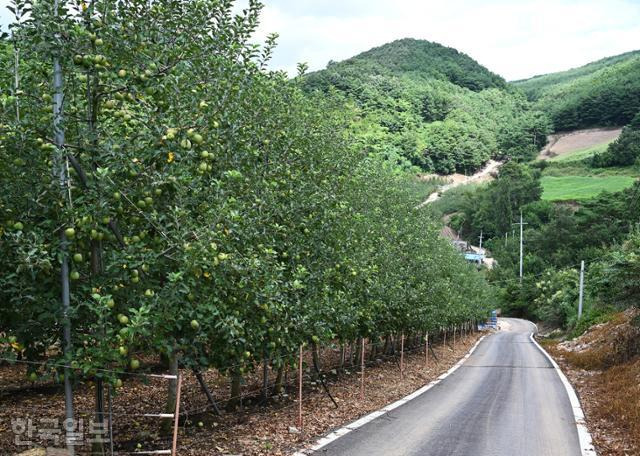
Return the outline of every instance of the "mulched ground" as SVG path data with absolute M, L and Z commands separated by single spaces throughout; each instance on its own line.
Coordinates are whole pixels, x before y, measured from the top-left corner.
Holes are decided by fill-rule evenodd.
M 261 369 L 247 376 L 243 389 L 243 406 L 241 410 L 217 416 L 207 410 L 207 401 L 192 373 L 184 371 L 181 407 L 182 415 L 178 441 L 178 453 L 184 455 L 284 455 L 308 446 L 330 431 L 401 398 L 434 379 L 455 364 L 482 334 L 471 334 L 461 341 L 458 337 L 454 351 L 450 335 L 445 347 L 440 340 L 434 346 L 439 363 L 430 356 L 429 367 L 425 366 L 424 348 L 420 348 L 404 356 L 404 376 L 400 379 L 399 356 L 374 359 L 365 369 L 365 399 L 360 401 L 360 380 L 359 367 L 339 369 L 341 354 L 338 348 L 322 350 L 319 356 L 328 388 L 338 404 L 336 408 L 309 367 L 305 370 L 303 393 L 303 427 L 299 433 L 289 428 L 297 426 L 298 403 L 295 372 L 289 373 L 287 388 L 283 394 L 272 398 L 266 406 L 260 401 Z M 0 366 L 0 456 L 26 451 L 30 446 L 16 446 L 11 420 L 31 419 L 34 427 L 32 438 L 26 437 L 28 431 L 22 434 L 22 440 L 31 440 L 35 446 L 63 446 L 41 436 L 43 419 L 57 419 L 60 427 L 64 418 L 64 399 L 60 384 L 25 384 L 25 368 L 21 366 Z M 114 445 L 118 454 L 136 451 L 139 445 L 142 450 L 171 448 L 169 439 L 158 437 L 158 419 L 139 417 L 140 413 L 161 413 L 166 397 L 166 380 L 134 377 L 126 381 L 113 400 Z M 94 392 L 92 385 L 78 385 L 75 390 L 74 405 L 77 417 L 85 419 L 84 436 L 88 435 L 89 421 L 93 414 Z M 213 369 L 202 374 L 216 399 L 229 397 L 228 380 Z M 305 353 L 306 366 L 311 366 L 311 353 Z M 273 384 L 275 373 L 269 372 L 269 383 Z M 78 447 L 80 454 L 89 447 Z

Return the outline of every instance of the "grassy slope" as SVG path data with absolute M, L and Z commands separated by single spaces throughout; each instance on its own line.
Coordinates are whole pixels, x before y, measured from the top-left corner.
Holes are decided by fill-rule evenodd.
M 542 177 L 541 181 L 543 188 L 543 192 L 542 199 L 553 201 L 582 200 L 593 198 L 603 191 L 612 192 L 618 192 L 633 185 L 635 178 L 628 176 L 614 176 L 601 177 L 591 176 L 565 176 L 561 177 L 547 176 Z
M 600 144 L 581 149 L 578 149 L 573 151 L 550 159 L 550 161 L 555 162 L 565 162 L 580 161 L 585 159 L 591 157 L 597 153 L 600 153 L 605 151 L 610 143 L 609 142 Z

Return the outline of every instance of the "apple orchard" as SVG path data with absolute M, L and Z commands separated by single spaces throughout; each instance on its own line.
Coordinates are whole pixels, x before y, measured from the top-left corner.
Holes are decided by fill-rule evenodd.
M 174 369 L 220 370 L 237 387 L 242 376 L 268 362 L 274 370 L 295 362 L 299 345 L 348 344 L 360 339 L 377 340 L 393 334 L 417 334 L 485 317 L 490 295 L 483 278 L 438 235 L 438 225 L 426 210 L 418 210 L 407 179 L 382 160 L 360 151 L 346 126 L 358 108 L 347 109 L 336 94 L 304 94 L 298 86 L 304 70 L 294 79 L 267 69 L 276 37 L 259 46 L 251 43 L 262 6 L 253 0 L 244 12 L 234 15 L 232 0 L 125 0 L 49 1 L 16 0 L 11 7 L 17 18 L 0 47 L 0 353 L 3 359 L 38 362 L 24 365 L 29 380 L 63 381 L 65 366 L 70 384 L 93 381 L 100 388 L 122 386 L 126 371 L 144 372 L 151 360 Z M 61 85 L 54 85 L 54 61 L 60 63 Z M 69 303 L 66 312 L 62 298 L 68 277 Z M 64 340 L 65 327 L 71 332 L 68 345 Z

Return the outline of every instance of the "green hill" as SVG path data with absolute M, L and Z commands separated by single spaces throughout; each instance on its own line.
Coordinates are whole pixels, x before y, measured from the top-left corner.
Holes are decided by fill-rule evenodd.
M 411 39 L 402 39 L 377 47 L 341 62 L 330 62 L 326 70 L 318 71 L 307 76 L 307 87 L 325 89 L 329 84 L 340 88 L 349 86 L 349 78 L 367 75 L 372 76 L 411 76 L 419 80 L 437 79 L 476 91 L 491 88 L 503 88 L 507 85 L 503 78 L 491 72 L 467 55 L 452 48 L 428 41 Z
M 467 173 L 473 172 L 491 158 L 511 157 L 521 159 L 531 159 L 545 140 L 549 127 L 548 119 L 541 113 L 533 111 L 525 96 L 505 83 L 504 79 L 488 70 L 467 55 L 439 44 L 421 40 L 403 39 L 375 48 L 342 62 L 331 62 L 326 69 L 306 75 L 302 86 L 308 91 L 328 92 L 333 89 L 346 99 L 353 112 L 352 128 L 360 147 L 369 153 L 382 155 L 403 167 L 416 166 L 424 171 L 444 173 L 460 172 Z
M 627 124 L 640 109 L 640 51 L 634 51 L 593 62 L 581 67 L 562 72 L 536 76 L 530 79 L 512 82 L 515 86 L 523 90 L 529 99 L 534 102 L 536 107 L 547 113 L 552 119 L 556 130 L 560 131 L 597 126 L 621 126 Z

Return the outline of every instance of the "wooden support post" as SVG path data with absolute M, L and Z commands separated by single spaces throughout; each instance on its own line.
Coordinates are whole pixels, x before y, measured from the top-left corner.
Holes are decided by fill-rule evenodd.
M 177 441 L 179 425 L 180 398 L 181 394 L 182 376 L 179 372 L 178 375 L 178 379 L 176 397 L 176 405 L 174 415 L 174 425 L 173 436 L 171 456 L 177 456 Z
M 303 423 L 302 414 L 302 379 L 303 371 L 302 367 L 303 355 L 303 349 L 302 344 L 299 349 L 298 372 L 298 417 L 297 424 L 299 429 L 302 430 Z
M 402 380 L 404 377 L 404 333 L 402 333 L 401 336 L 401 346 L 400 365 L 400 376 Z
M 428 369 L 429 359 L 429 334 L 427 330 L 425 338 L 425 367 L 427 367 Z
M 456 331 L 457 327 L 458 326 L 454 325 L 453 330 L 453 348 L 455 351 L 456 337 Z
M 361 378 L 360 399 L 364 400 L 365 385 L 364 380 L 364 373 L 365 361 L 364 363 L 365 355 L 364 357 L 365 349 L 365 344 L 364 337 L 362 337 L 361 340 Z

